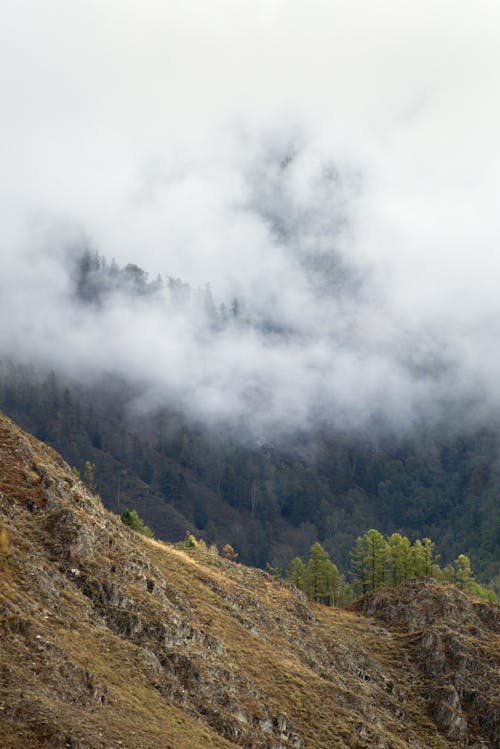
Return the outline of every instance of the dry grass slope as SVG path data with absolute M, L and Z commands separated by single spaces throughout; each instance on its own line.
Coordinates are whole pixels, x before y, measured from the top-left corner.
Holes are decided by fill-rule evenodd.
M 191 749 L 243 747 L 263 749 L 451 749 L 466 746 L 495 748 L 499 740 L 498 666 L 499 660 L 498 609 L 428 581 L 415 581 L 398 590 L 379 590 L 350 612 L 310 605 L 298 591 L 262 572 L 227 561 L 205 549 L 185 550 L 135 535 L 102 507 L 72 474 L 59 456 L 0 415 L 0 508 L 4 542 L 0 549 L 0 746 L 10 749 Z

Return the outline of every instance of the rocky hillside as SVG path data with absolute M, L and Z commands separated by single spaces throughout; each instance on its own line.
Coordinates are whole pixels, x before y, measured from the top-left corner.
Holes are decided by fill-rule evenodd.
M 205 748 L 302 749 L 450 749 L 458 747 L 495 748 L 500 742 L 498 607 L 469 599 L 454 588 L 439 586 L 429 579 L 415 580 L 396 590 L 384 588 L 362 599 L 351 612 L 310 605 L 299 592 L 260 571 L 232 563 L 205 549 L 189 550 L 145 539 L 124 526 L 88 493 L 57 454 L 17 428 L 10 420 L 0 415 L 0 744 L 3 749 L 199 749 Z

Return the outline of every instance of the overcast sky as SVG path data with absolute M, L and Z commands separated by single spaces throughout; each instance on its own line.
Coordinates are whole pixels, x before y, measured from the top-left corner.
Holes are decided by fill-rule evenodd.
M 496 401 L 500 323 L 500 210 L 500 7 L 497 2 L 454 0 L 324 0 L 140 0 L 3 0 L 0 9 L 0 250 L 2 259 L 0 343 L 6 353 L 28 352 L 67 363 L 92 358 L 106 369 L 109 337 L 127 328 L 127 357 L 113 353 L 118 366 L 143 376 L 151 345 L 158 353 L 155 386 L 177 400 L 187 399 L 201 411 L 245 414 L 245 391 L 265 381 L 274 416 L 300 421 L 319 401 L 358 415 L 375 402 L 403 420 L 443 389 L 483 391 Z M 72 315 L 62 313 L 68 281 L 63 262 L 65 246 L 83 234 L 108 258 L 137 263 L 150 272 L 179 276 L 196 286 L 209 282 L 220 302 L 236 294 L 253 298 L 256 309 L 300 330 L 301 344 L 273 347 L 255 337 L 228 336 L 204 349 L 188 320 L 168 327 L 150 312 L 136 327 L 130 310 L 110 309 L 105 334 L 92 329 L 92 320 L 81 320 L 78 335 Z M 352 285 L 350 299 L 329 296 L 310 267 L 310 258 L 339 261 Z M 431 367 L 437 356 L 450 370 L 444 385 L 414 376 L 419 367 Z

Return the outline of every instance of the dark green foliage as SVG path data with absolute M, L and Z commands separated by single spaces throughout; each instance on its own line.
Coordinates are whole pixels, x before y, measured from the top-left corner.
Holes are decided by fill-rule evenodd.
M 145 525 L 144 521 L 138 515 L 137 511 L 133 510 L 126 510 L 120 514 L 120 518 L 122 522 L 133 530 L 139 533 L 148 537 L 153 537 L 154 535 L 152 531 L 149 527 Z
M 395 526 L 410 539 L 431 537 L 440 548 L 444 570 L 463 552 L 470 558 L 478 580 L 487 583 L 499 575 L 500 539 L 500 463 L 496 460 L 500 449 L 500 426 L 463 435 L 440 432 L 420 434 L 414 441 L 378 440 L 376 446 L 368 440 L 323 429 L 315 435 L 308 434 L 283 447 L 248 445 L 234 434 L 210 432 L 173 411 L 163 410 L 146 417 L 130 419 L 128 405 L 141 392 L 113 378 L 89 388 L 71 383 L 52 373 L 38 373 L 31 367 L 0 362 L 0 407 L 22 425 L 55 447 L 84 477 L 86 460 L 95 465 L 93 481 L 106 506 L 116 512 L 127 506 L 140 506 L 141 514 L 158 535 L 173 541 L 181 539 L 187 525 L 222 547 L 228 540 L 238 548 L 241 561 L 265 568 L 267 563 L 283 569 L 294 555 L 307 556 L 310 545 L 317 540 L 343 570 L 349 569 L 349 551 L 367 527 L 378 528 L 382 534 L 390 534 Z M 409 573 L 409 564 L 423 574 L 433 574 L 426 546 L 413 548 L 410 561 L 388 538 L 393 560 L 386 563 L 386 584 L 396 584 Z M 159 496 L 154 509 L 142 502 L 143 496 Z M 173 508 L 178 515 L 166 524 L 163 514 Z M 102 261 L 91 255 L 90 268 L 102 268 Z M 119 268 L 105 265 L 111 277 L 122 274 Z M 167 284 L 186 296 L 187 290 L 168 280 Z M 362 575 L 358 578 L 365 587 L 374 583 Z
M 367 566 L 367 551 L 365 541 L 360 535 L 356 540 L 355 547 L 350 551 L 351 565 L 351 574 L 353 578 L 355 590 L 359 594 L 363 594 L 369 590 L 370 590 Z
M 161 491 L 169 501 L 180 504 L 187 499 L 189 493 L 188 486 L 183 474 L 170 468 L 166 468 L 160 476 L 158 481 Z
M 147 484 L 151 484 L 153 479 L 153 469 L 152 465 L 149 460 L 145 459 L 142 464 L 139 474 L 141 479 Z

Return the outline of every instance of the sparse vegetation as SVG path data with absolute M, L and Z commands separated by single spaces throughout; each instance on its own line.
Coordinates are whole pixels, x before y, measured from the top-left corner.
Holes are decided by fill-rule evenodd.
M 187 531 L 186 532 L 185 537 L 183 543 L 182 541 L 180 545 L 181 545 L 187 548 L 196 548 L 199 546 L 199 542 L 191 532 Z
M 235 550 L 231 544 L 227 543 L 223 546 L 222 551 L 222 555 L 227 559 L 231 561 L 236 561 L 239 555 L 238 554 Z

